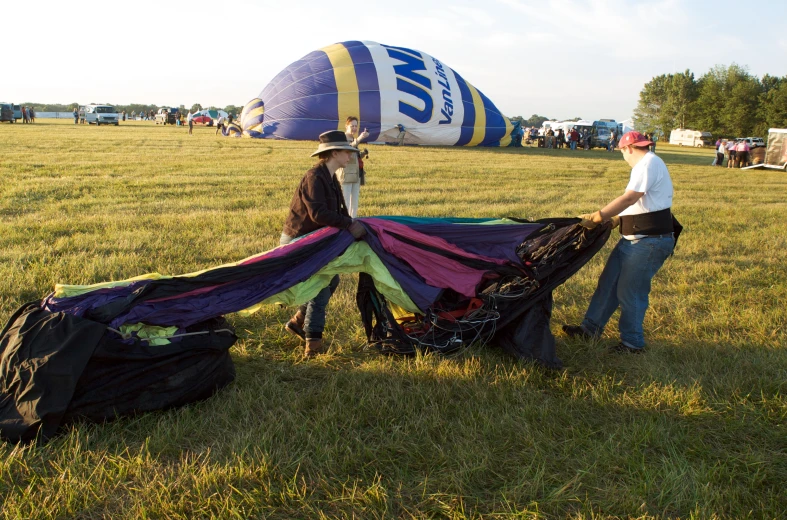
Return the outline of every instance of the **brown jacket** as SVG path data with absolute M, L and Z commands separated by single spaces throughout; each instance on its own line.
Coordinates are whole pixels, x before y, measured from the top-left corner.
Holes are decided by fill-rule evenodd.
M 284 224 L 283 233 L 291 237 L 296 238 L 307 234 L 320 228 L 328 226 L 346 229 L 351 225 L 352 221 L 344 205 L 344 201 L 341 189 L 334 177 L 322 162 L 306 172 L 292 199 L 289 213 Z

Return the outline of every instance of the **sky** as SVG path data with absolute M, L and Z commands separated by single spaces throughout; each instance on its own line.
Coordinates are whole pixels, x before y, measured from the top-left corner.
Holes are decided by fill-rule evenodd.
M 654 0 L 537 0 L 410 0 L 353 2 L 241 0 L 99 0 L 3 0 L 2 15 L 5 67 L 0 70 L 0 102 L 89 103 L 226 106 L 242 105 L 259 94 L 278 71 L 312 51 L 343 40 L 367 40 L 424 51 L 451 67 L 485 94 L 509 117 L 537 114 L 556 119 L 630 119 L 642 87 L 655 76 L 690 69 L 698 78 L 713 66 L 737 63 L 754 75 L 787 76 L 787 1 L 765 0 L 758 2 Z

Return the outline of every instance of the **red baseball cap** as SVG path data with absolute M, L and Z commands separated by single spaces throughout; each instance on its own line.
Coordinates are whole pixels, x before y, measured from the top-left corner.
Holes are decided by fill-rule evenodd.
M 624 134 L 618 143 L 618 147 L 621 148 L 632 145 L 638 147 L 644 147 L 653 144 L 652 141 L 648 140 L 646 136 L 639 132 L 635 131 L 631 131 Z

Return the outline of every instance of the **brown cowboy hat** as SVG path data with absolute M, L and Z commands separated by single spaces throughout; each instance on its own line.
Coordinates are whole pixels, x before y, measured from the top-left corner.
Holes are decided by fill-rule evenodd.
M 347 140 L 345 133 L 337 130 L 322 133 L 319 137 L 319 141 L 318 149 L 310 155 L 312 157 L 325 151 L 334 150 L 347 150 L 356 152 L 360 151 L 356 148 L 351 146 Z

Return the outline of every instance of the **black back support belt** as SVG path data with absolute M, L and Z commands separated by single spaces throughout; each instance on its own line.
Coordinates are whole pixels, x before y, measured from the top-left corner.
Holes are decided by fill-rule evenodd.
M 641 214 L 621 216 L 621 225 L 620 230 L 622 235 L 659 235 L 674 232 L 671 212 L 671 208 L 667 208 L 659 211 Z

